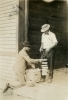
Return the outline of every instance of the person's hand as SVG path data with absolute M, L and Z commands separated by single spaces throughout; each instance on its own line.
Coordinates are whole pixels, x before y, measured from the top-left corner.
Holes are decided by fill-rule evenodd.
M 46 48 L 46 53 L 49 53 L 50 49 L 51 48 Z
M 30 67 L 35 68 L 35 65 L 33 64 L 30 65 L 32 66 Z
M 40 50 L 38 51 L 42 52 L 43 50 L 40 46 Z
M 44 59 L 39 59 L 40 64 L 43 60 Z

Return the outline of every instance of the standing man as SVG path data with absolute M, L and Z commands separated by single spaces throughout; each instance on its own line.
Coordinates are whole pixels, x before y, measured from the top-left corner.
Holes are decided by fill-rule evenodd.
M 53 49 L 57 44 L 58 42 L 54 33 L 50 31 L 50 25 L 48 24 L 44 24 L 41 29 L 42 34 L 41 41 L 41 45 L 40 50 L 42 59 L 43 58 L 47 58 L 48 59 L 50 64 L 49 65 L 49 70 L 50 68 L 49 74 L 50 80 L 51 82 L 51 78 L 53 77 L 51 77 L 53 73 L 52 74 L 53 68 L 53 64 L 52 66 L 53 58 L 53 53 L 54 53 Z M 42 76 L 43 79 L 46 77 Z
M 17 56 L 16 61 L 16 62 L 13 68 L 14 70 L 14 72 L 16 76 L 17 80 L 13 82 L 8 82 L 5 87 L 3 91 L 3 93 L 7 91 L 7 89 L 11 87 L 11 88 L 15 88 L 20 87 L 26 84 L 25 81 L 25 72 L 27 68 L 27 64 L 29 64 L 33 69 L 34 67 L 33 63 L 34 64 L 38 64 L 36 63 L 42 62 L 42 59 L 31 59 L 28 54 L 29 49 L 30 51 L 30 46 L 29 42 L 26 42 L 26 40 L 23 44 L 23 48 L 19 53 Z M 33 65 L 33 66 L 32 67 L 32 65 Z

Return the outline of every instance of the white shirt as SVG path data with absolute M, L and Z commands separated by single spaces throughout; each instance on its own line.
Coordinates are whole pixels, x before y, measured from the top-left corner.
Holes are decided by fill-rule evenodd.
M 43 33 L 42 36 L 41 42 L 43 43 L 43 49 L 45 49 L 50 47 L 54 44 L 52 43 L 58 42 L 56 38 L 55 34 L 50 31 L 49 30 L 48 34 Z

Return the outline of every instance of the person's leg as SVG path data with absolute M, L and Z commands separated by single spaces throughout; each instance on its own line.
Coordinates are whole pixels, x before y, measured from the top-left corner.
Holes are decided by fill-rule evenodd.
M 16 73 L 16 76 L 18 81 L 12 82 L 10 83 L 10 87 L 13 88 L 17 88 L 22 86 L 25 85 L 25 73 Z
M 53 74 L 54 61 L 54 50 L 52 49 L 49 54 L 48 57 L 48 63 L 49 69 L 48 67 L 49 71 L 49 81 L 52 82 Z
M 26 84 L 21 83 L 18 81 L 8 81 L 10 82 L 6 83 L 5 88 L 4 86 L 3 93 L 4 93 L 10 88 L 14 89 L 17 88 L 21 87 L 22 86 Z
M 7 88 L 12 88 L 13 89 L 18 88 L 25 85 L 25 74 L 23 73 L 16 73 L 17 80 L 13 81 L 10 81 L 8 82 L 3 90 L 3 94 L 4 93 L 9 89 Z
M 8 89 L 9 87 L 10 89 L 9 83 L 6 83 L 5 88 L 4 86 L 3 93 L 5 93 Z

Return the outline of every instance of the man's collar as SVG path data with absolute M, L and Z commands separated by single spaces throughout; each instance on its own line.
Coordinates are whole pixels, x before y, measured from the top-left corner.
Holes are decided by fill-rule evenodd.
M 49 35 L 50 31 L 48 33 L 44 33 L 45 35 Z

